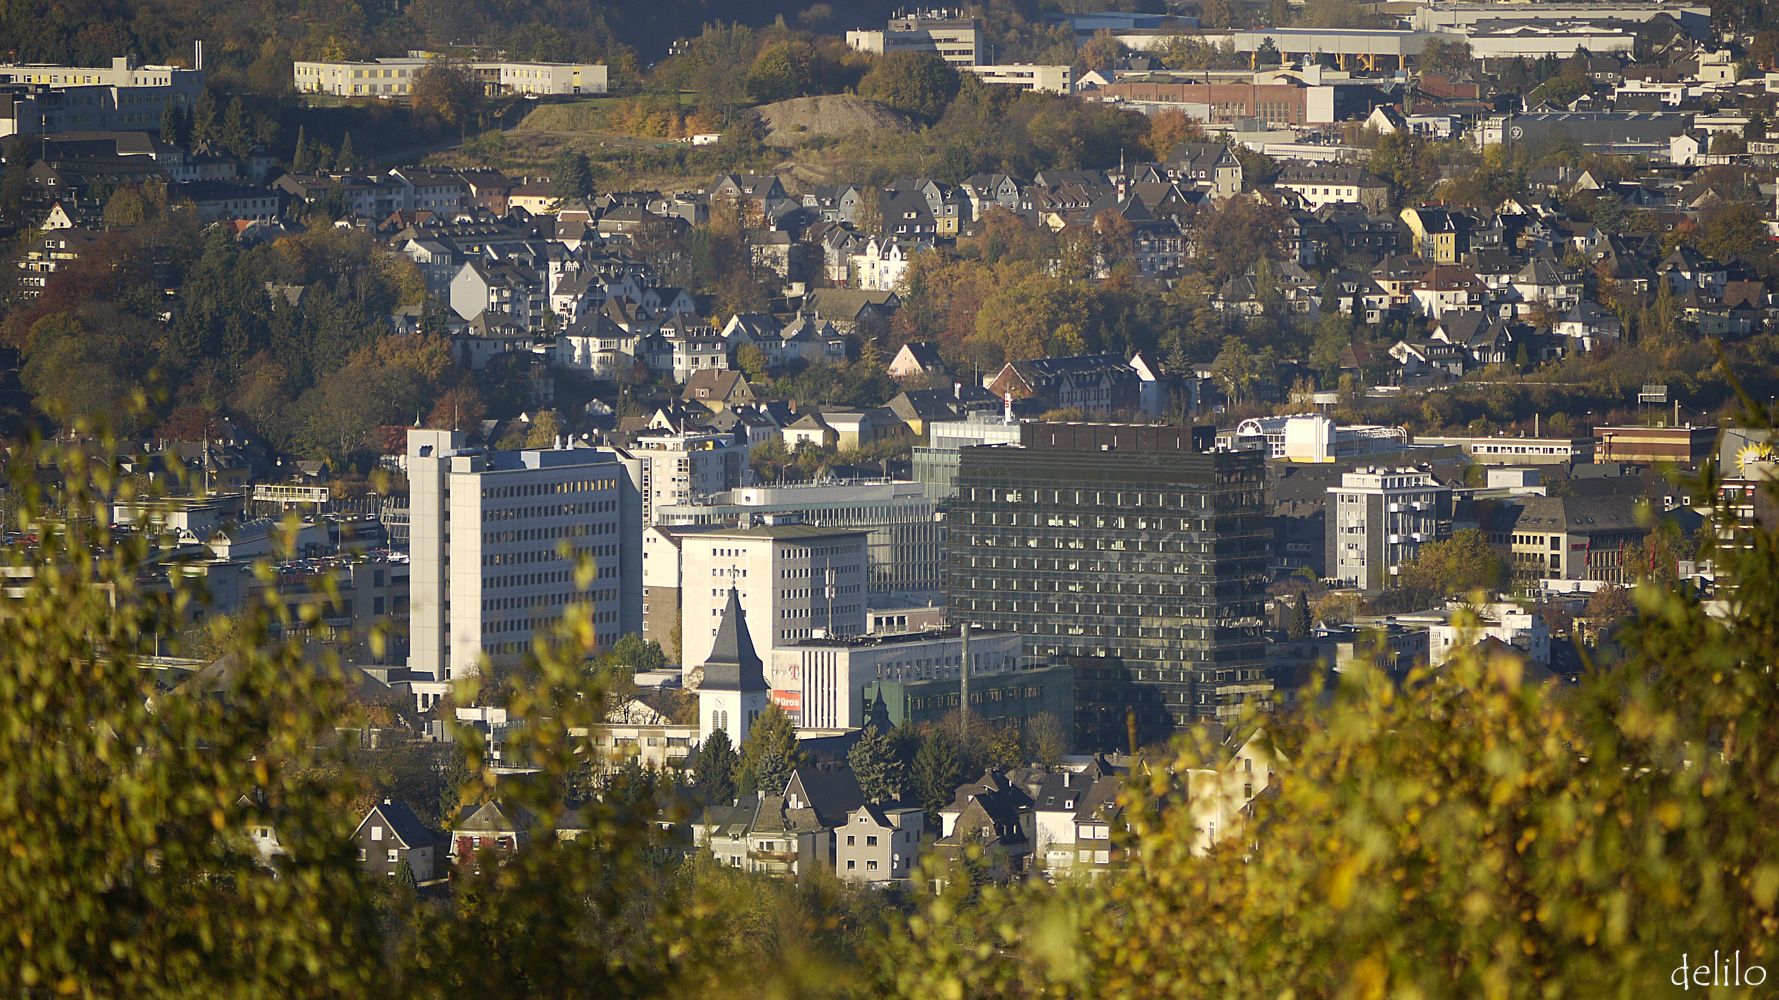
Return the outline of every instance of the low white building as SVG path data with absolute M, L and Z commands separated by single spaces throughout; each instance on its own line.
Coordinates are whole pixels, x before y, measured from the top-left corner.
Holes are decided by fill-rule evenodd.
M 772 649 L 768 678 L 775 700 L 806 728 L 851 728 L 864 725 L 869 715 L 866 686 L 882 681 L 903 683 L 960 678 L 962 670 L 963 641 L 956 626 L 947 629 L 895 634 L 866 634 L 801 640 Z M 1018 633 L 972 630 L 970 641 L 971 675 L 1003 673 L 1019 669 L 1021 642 Z
M 431 54 L 412 54 L 407 57 L 357 61 L 298 61 L 292 65 L 295 89 L 307 93 L 323 93 L 341 97 L 372 96 L 393 98 L 410 96 L 416 79 L 438 59 Z M 496 62 L 470 62 L 461 67 L 490 92 L 547 95 L 606 94 L 608 87 L 608 73 L 605 65 L 537 62 Z
M 1074 76 L 1073 67 L 1069 65 L 1005 64 L 1001 65 L 975 65 L 968 69 L 985 83 L 1009 86 L 1030 91 L 1056 93 L 1066 95 L 1072 94 L 1074 89 Z
M 1402 450 L 1409 443 L 1406 428 L 1377 425 L 1339 425 L 1324 413 L 1275 417 L 1249 418 L 1239 423 L 1229 442 L 1233 448 L 1265 448 L 1270 459 L 1311 463 L 1327 463 L 1339 460 Z
M 1476 620 L 1466 623 L 1455 623 L 1443 614 L 1426 616 L 1399 616 L 1396 620 L 1406 623 L 1425 622 L 1429 632 L 1429 663 L 1436 668 L 1450 659 L 1460 650 L 1492 638 L 1522 650 L 1530 662 L 1544 667 L 1550 664 L 1550 631 L 1540 615 L 1514 605 L 1500 604 L 1481 609 Z

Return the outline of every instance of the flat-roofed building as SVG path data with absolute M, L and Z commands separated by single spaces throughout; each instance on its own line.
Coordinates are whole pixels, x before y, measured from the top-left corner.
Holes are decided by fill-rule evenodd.
M 1495 436 L 1480 437 L 1466 436 L 1416 436 L 1413 444 L 1418 447 L 1457 447 L 1479 465 L 1566 465 L 1595 461 L 1596 441 L 1590 437 L 1539 438 Z
M 943 629 L 908 633 L 858 635 L 809 639 L 772 649 L 768 680 L 779 703 L 793 713 L 801 727 L 830 729 L 863 727 L 869 716 L 872 702 L 865 697 L 868 685 L 884 681 L 907 682 L 937 680 L 959 684 L 962 674 L 963 641 L 958 626 Z M 1016 633 L 973 630 L 969 640 L 972 682 L 985 675 L 1005 673 L 1019 669 L 1021 662 L 1021 637 Z
M 952 620 L 1022 635 L 1025 655 L 1067 662 L 1076 668 L 1076 741 L 1086 748 L 1128 745 L 1126 719 L 1134 713 L 1140 743 L 1196 722 L 1240 713 L 1244 701 L 1265 698 L 1270 689 L 1265 673 L 1262 621 L 1268 546 L 1263 455 L 1256 451 L 1214 452 L 1214 429 L 1164 426 L 1030 423 L 1022 426 L 1022 445 L 963 448 L 956 497 L 948 515 L 949 609 Z
M 640 500 L 635 486 L 636 466 L 613 449 L 533 449 L 502 451 L 467 446 L 462 432 L 414 429 L 408 433 L 407 466 L 410 489 L 411 668 L 416 695 L 443 695 L 453 679 L 476 673 L 485 660 L 496 665 L 521 663 L 538 631 L 549 628 L 571 605 L 585 607 L 594 622 L 597 644 L 610 647 L 624 634 L 641 632 Z M 576 563 L 560 549 L 566 545 L 571 557 L 587 556 L 597 566 L 595 577 L 585 589 L 576 582 Z
M 370 96 L 394 98 L 411 96 L 416 80 L 430 65 L 441 64 L 435 55 L 412 55 L 407 57 L 357 61 L 298 61 L 293 64 L 294 85 L 299 91 L 345 97 Z M 608 87 L 608 71 L 605 65 L 540 62 L 478 61 L 465 64 L 464 69 L 489 93 L 547 95 L 606 94 Z
M 1598 461 L 1695 467 L 1716 451 L 1718 430 L 1716 426 L 1688 426 L 1681 427 L 1610 426 L 1594 428 L 1593 433 Z
M 847 31 L 846 38 L 848 45 L 861 51 L 883 54 L 898 52 L 919 52 L 936 54 L 947 63 L 964 70 L 983 63 L 981 39 L 982 25 L 979 19 L 963 16 L 961 11 L 936 10 L 919 12 L 890 19 L 883 30 Z
M 87 131 L 144 130 L 156 131 L 168 102 L 190 109 L 204 88 L 204 71 L 165 65 L 137 65 L 129 57 L 116 57 L 109 68 L 39 64 L 0 65 L 0 137 L 16 134 L 45 134 L 72 130 Z
M 1417 557 L 1423 544 L 1451 537 L 1453 491 L 1424 470 L 1408 468 L 1393 469 L 1383 468 L 1344 473 L 1339 486 L 1327 489 L 1333 502 L 1326 516 L 1326 572 L 1342 585 L 1368 592 L 1380 591 L 1395 582 L 1402 564 Z
M 926 495 L 922 483 L 887 481 L 751 486 L 656 508 L 655 524 L 672 527 L 741 527 L 781 515 L 793 515 L 803 524 L 868 531 L 869 595 L 873 605 L 896 600 L 943 598 L 943 534 L 936 501 Z
M 1074 67 L 1066 65 L 1013 64 L 996 65 L 976 65 L 969 68 L 982 82 L 1013 87 L 1028 91 L 1056 93 L 1065 95 L 1072 94 L 1074 89 Z
M 827 528 L 804 524 L 719 529 L 681 536 L 681 662 L 692 667 L 707 660 L 731 587 L 737 590 L 753 640 L 764 651 L 822 634 L 845 637 L 866 632 L 867 532 L 854 529 Z

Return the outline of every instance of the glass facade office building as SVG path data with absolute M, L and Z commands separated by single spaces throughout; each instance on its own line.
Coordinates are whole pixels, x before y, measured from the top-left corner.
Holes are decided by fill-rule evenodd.
M 1078 749 L 1110 749 L 1151 742 L 1196 722 L 1234 716 L 1244 700 L 1269 696 L 1262 629 L 1268 558 L 1263 455 L 1257 452 L 1215 452 L 1210 428 L 1077 424 L 1027 424 L 1019 446 L 964 447 L 949 518 L 950 568 L 949 608 L 952 620 L 1022 634 L 1025 653 L 1075 667 L 1075 732 Z

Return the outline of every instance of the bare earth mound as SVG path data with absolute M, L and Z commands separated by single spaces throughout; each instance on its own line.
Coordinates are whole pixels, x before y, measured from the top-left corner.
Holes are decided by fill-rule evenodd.
M 766 143 L 789 148 L 815 136 L 842 137 L 861 131 L 889 130 L 906 133 L 915 130 L 907 116 L 877 102 L 850 95 L 834 95 L 791 99 L 755 109 L 767 131 Z

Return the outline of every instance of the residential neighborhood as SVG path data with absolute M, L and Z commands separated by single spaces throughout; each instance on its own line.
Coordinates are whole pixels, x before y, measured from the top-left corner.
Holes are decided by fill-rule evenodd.
M 1203 988 L 1263 997 L 1652 995 L 1649 983 L 1706 950 L 1733 956 L 1710 989 L 1754 988 L 1734 963 L 1770 954 L 1777 873 L 1761 852 L 1771 777 L 1773 534 L 1779 467 L 1779 13 L 1753 3 L 1206 0 L 881 9 L 868 4 L 440 4 L 282 10 L 241 0 L 134 0 L 92 11 L 24 0 L 0 20 L 0 440 L 7 462 L 0 670 L 13 738 L 0 751 L 7 984 L 89 996 L 346 995 L 373 984 L 431 995 L 1164 996 Z

